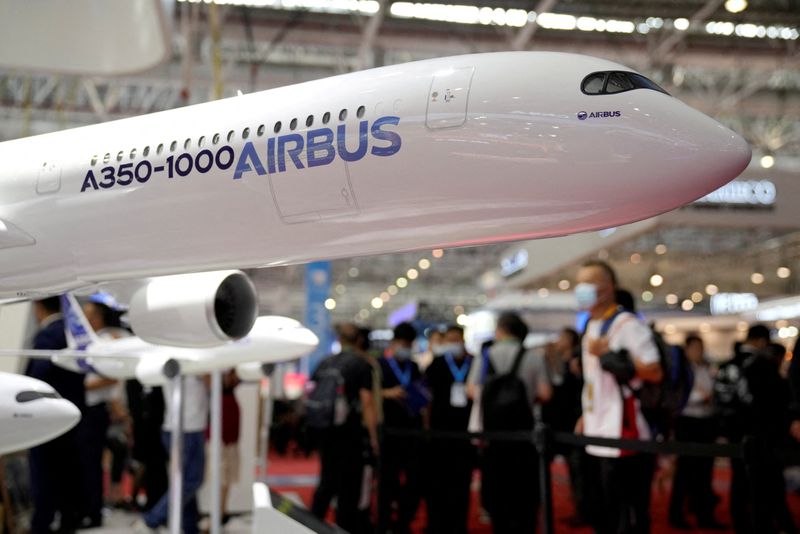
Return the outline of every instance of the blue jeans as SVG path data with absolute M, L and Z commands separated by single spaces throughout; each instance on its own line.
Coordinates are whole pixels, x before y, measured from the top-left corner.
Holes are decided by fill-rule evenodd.
M 196 494 L 202 484 L 205 470 L 205 432 L 184 433 L 182 453 L 183 495 L 182 525 L 184 534 L 198 534 L 198 508 Z M 154 528 L 167 523 L 169 508 L 169 491 L 163 495 L 152 509 L 144 515 L 144 520 L 148 527 Z M 166 431 L 162 431 L 162 442 L 168 453 L 170 449 L 171 434 Z

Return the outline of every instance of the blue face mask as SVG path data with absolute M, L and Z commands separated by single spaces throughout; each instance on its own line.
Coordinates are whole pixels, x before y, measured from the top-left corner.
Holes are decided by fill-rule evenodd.
M 411 348 L 399 347 L 394 349 L 393 354 L 395 358 L 401 361 L 407 360 L 411 357 L 412 353 Z
M 597 304 L 597 288 L 594 284 L 580 283 L 575 286 L 574 293 L 577 304 L 579 310 L 589 310 Z

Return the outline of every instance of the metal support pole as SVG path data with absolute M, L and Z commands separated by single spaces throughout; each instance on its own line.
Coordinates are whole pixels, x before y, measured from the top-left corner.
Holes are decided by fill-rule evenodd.
M 170 534 L 181 534 L 182 526 L 183 482 L 182 478 L 183 442 L 183 406 L 184 380 L 182 375 L 178 374 L 170 379 L 171 388 L 170 409 L 170 429 L 171 433 L 170 448 L 169 487 L 169 511 L 168 524 Z
M 216 370 L 211 373 L 211 434 L 210 438 L 211 458 L 210 530 L 210 534 L 221 534 L 222 509 L 221 494 L 221 460 L 222 436 L 222 370 Z
M 534 431 L 534 442 L 538 453 L 539 471 L 539 478 L 542 512 L 541 518 L 542 524 L 542 532 L 545 534 L 554 534 L 554 529 L 553 514 L 552 487 L 549 456 L 552 438 L 549 426 L 541 422 L 537 422 Z
M 261 427 L 259 435 L 260 439 L 259 453 L 257 464 L 257 481 L 266 483 L 267 477 L 269 442 L 270 429 L 273 417 L 274 403 L 274 386 L 273 381 L 277 374 L 274 367 L 264 369 L 267 376 L 266 387 L 266 394 L 263 401 Z

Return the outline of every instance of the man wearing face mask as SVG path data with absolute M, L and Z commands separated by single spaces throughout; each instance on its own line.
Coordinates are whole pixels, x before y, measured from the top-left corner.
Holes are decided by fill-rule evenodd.
M 526 350 L 523 344 L 530 330 L 518 314 L 506 312 L 498 317 L 494 342 L 479 363 L 472 366 L 469 378 L 469 393 L 471 398 L 480 403 L 483 427 L 485 431 L 533 430 L 535 412 L 539 404 L 548 402 L 552 396 L 552 388 L 547 376 L 544 352 L 538 349 Z M 490 441 L 483 451 L 483 463 L 481 495 L 482 504 L 489 514 L 494 534 L 526 534 L 535 532 L 539 507 L 538 474 L 538 457 L 534 443 Z M 490 405 L 492 382 L 512 375 L 516 367 L 516 376 L 523 385 L 529 410 L 525 421 L 508 421 L 510 414 L 495 410 L 487 411 Z M 505 424 L 513 424 L 515 428 L 510 428 Z
M 382 445 L 382 458 L 379 495 L 379 525 L 393 534 L 408 533 L 410 523 L 414 519 L 421 499 L 420 476 L 420 441 L 414 438 L 386 436 Z M 404 429 L 422 429 L 423 424 L 421 411 L 428 399 L 422 400 L 421 374 L 418 366 L 412 359 L 412 347 L 417 335 L 413 326 L 407 322 L 395 326 L 393 339 L 387 354 L 379 360 L 381 368 L 384 421 L 386 427 Z M 396 505 L 397 515 L 393 518 L 392 510 Z M 404 481 L 401 485 L 401 475 Z
M 470 492 L 470 486 L 475 458 L 474 448 L 469 441 L 443 440 L 434 440 L 431 445 L 430 458 L 432 466 L 430 496 L 428 500 L 429 534 L 466 534 Z M 431 390 L 430 425 L 431 430 L 467 431 L 472 402 L 467 398 L 466 381 L 474 360 L 465 350 L 462 327 L 453 325 L 447 328 L 439 346 L 440 356 L 435 358 L 425 372 L 426 382 Z
M 579 308 L 591 312 L 582 342 L 584 382 L 582 398 L 583 413 L 576 426 L 576 431 L 585 435 L 616 439 L 651 439 L 651 434 L 636 397 L 636 391 L 645 382 L 660 382 L 662 378 L 659 354 L 649 328 L 631 313 L 623 310 L 616 301 L 615 291 L 617 287 L 616 275 L 609 265 L 600 261 L 591 261 L 584 264 L 578 272 L 575 294 Z M 594 459 L 599 486 L 594 494 L 599 498 L 592 521 L 596 532 L 601 534 L 646 533 L 650 531 L 650 492 L 655 465 L 654 456 L 605 447 L 587 446 L 587 453 Z M 603 368 L 604 360 L 608 360 L 612 351 L 618 353 L 625 350 L 636 372 L 632 379 L 621 384 L 615 376 Z

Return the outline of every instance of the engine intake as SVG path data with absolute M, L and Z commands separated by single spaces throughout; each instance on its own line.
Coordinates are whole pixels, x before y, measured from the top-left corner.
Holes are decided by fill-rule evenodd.
M 250 331 L 258 315 L 258 299 L 255 287 L 249 278 L 240 271 L 219 271 L 215 272 L 158 277 L 151 280 L 134 294 L 130 303 L 129 320 L 135 334 L 146 341 L 155 344 L 186 347 L 211 347 L 246 336 Z

